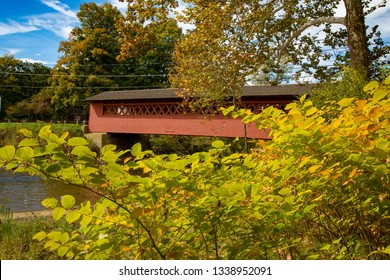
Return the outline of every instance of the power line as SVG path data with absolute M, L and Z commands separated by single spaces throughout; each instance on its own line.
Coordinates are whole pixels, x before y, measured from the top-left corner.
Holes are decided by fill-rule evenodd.
M 161 88 L 161 86 L 119 86 L 121 87 L 113 86 L 93 86 L 89 87 L 83 86 L 85 87 L 77 86 L 75 87 L 71 87 L 69 88 L 76 89 L 141 89 L 139 88 L 146 89 Z M 14 87 L 19 88 L 33 88 L 37 89 L 42 88 L 52 89 L 57 88 L 61 88 L 64 86 L 36 86 L 16 85 L 4 85 L 0 84 L 0 88 L 10 88 Z
M 103 77 L 154 77 L 165 77 L 169 75 L 167 74 L 139 74 L 119 75 L 96 75 L 92 74 L 88 75 L 82 75 L 62 74 L 37 74 L 33 73 L 13 72 L 0 72 L 0 74 L 10 75 L 31 76 L 52 77 L 70 77 L 83 78 L 87 78 L 92 76 L 100 78 Z

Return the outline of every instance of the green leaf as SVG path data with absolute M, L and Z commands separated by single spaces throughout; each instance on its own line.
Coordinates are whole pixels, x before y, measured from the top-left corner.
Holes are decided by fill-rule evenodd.
M 49 208 L 53 208 L 57 207 L 58 203 L 58 200 L 54 198 L 46 198 L 48 199 L 44 199 L 41 203 L 44 207 Z
M 60 171 L 62 168 L 60 164 L 54 164 L 50 165 L 46 168 L 45 169 L 46 172 L 49 173 L 54 174 Z
M 55 222 L 56 221 L 57 221 L 62 218 L 65 214 L 65 209 L 61 207 L 59 207 L 55 208 L 52 212 L 52 216 Z
M 375 81 L 373 81 L 369 83 L 363 88 L 364 92 L 369 92 L 375 90 L 380 86 L 379 82 Z
M 15 155 L 15 147 L 11 145 L 8 145 L 1 148 L 0 149 L 0 158 L 5 161 L 8 161 L 13 159 Z
M 341 100 L 337 103 L 342 107 L 347 107 L 351 105 L 354 99 L 355 98 L 345 98 Z
M 69 133 L 68 131 L 67 131 L 63 133 L 60 138 L 64 140 L 68 137 Z
M 92 221 L 92 217 L 88 216 L 85 216 L 85 214 L 80 222 L 80 225 L 84 227 L 88 226 L 91 221 Z
M 28 160 L 33 158 L 34 156 L 34 150 L 30 147 L 21 147 L 17 149 L 16 153 L 16 157 L 20 158 L 21 159 Z
M 49 235 L 47 235 L 50 240 L 53 241 L 59 241 L 59 240 L 61 237 L 62 233 L 59 231 L 53 231 L 49 233 L 47 234 Z
M 388 95 L 389 91 L 388 91 L 384 89 L 380 89 L 376 91 L 373 96 L 373 101 L 378 101 L 384 98 Z
M 225 116 L 229 114 L 233 111 L 234 111 L 235 107 L 233 106 L 228 107 L 230 108 L 224 109 L 222 111 L 223 115 Z
M 283 195 L 290 195 L 291 193 L 291 189 L 289 188 L 282 188 L 278 193 L 278 194 Z
M 212 143 L 212 145 L 213 147 L 219 149 L 223 148 L 225 145 L 223 141 L 219 140 L 215 141 Z
M 69 209 L 73 207 L 75 203 L 75 198 L 73 196 L 69 195 L 65 195 L 63 196 L 62 196 L 61 200 L 61 204 L 65 209 Z
M 309 212 L 318 205 L 315 203 L 312 204 L 307 206 L 303 209 L 303 213 L 305 214 Z
M 66 216 L 66 221 L 70 224 L 76 221 L 80 218 L 81 214 L 81 213 L 74 211 L 70 211 Z
M 18 145 L 18 147 L 35 147 L 39 145 L 39 144 L 37 140 L 38 139 L 32 138 L 26 138 L 22 140 Z
M 60 237 L 59 240 L 62 244 L 63 244 L 69 241 L 70 238 L 68 232 L 63 232 Z
M 56 242 L 52 242 L 51 246 L 49 248 L 50 251 L 53 251 L 60 247 L 60 244 Z
M 79 137 L 72 137 L 74 138 L 70 138 L 67 143 L 68 146 L 84 146 L 88 145 L 88 143 L 85 138 Z
M 38 136 L 44 139 L 47 139 L 48 137 L 51 133 L 50 127 L 52 126 L 49 125 L 42 127 L 40 130 L 38 135 L 40 135 Z
M 34 240 L 42 241 L 46 236 L 46 233 L 42 231 L 39 232 L 32 237 L 33 241 Z
M 97 155 L 96 154 L 90 150 L 87 146 L 75 146 L 72 151 L 71 154 L 74 155 L 85 155 L 93 157 Z
M 328 251 L 330 249 L 331 245 L 332 244 L 329 244 L 321 248 L 319 249 L 323 251 Z
M 142 151 L 142 145 L 140 143 L 136 143 L 138 144 L 133 145 L 131 149 L 131 154 L 135 157 L 141 156 L 140 155 Z
M 385 253 L 390 255 L 390 245 L 388 246 L 383 250 L 382 250 L 379 252 Z
M 27 129 L 23 128 L 18 131 L 21 133 L 26 137 L 30 138 L 34 137 L 33 133 L 31 133 L 33 132 Z
M 101 154 L 104 154 L 108 152 L 112 152 L 115 151 L 116 147 L 116 145 L 110 144 L 103 146 L 101 150 Z
M 310 108 L 310 109 L 306 111 L 305 116 L 310 116 L 316 113 L 318 110 L 316 107 L 314 107 Z
M 59 257 L 63 257 L 69 250 L 69 247 L 65 246 L 60 246 L 58 250 L 58 255 Z

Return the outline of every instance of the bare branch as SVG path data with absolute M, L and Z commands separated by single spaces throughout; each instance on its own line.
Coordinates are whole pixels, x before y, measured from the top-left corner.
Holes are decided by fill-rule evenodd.
M 304 24 L 289 36 L 289 38 L 279 47 L 278 52 L 278 57 L 280 58 L 284 52 L 286 48 L 290 45 L 292 41 L 302 34 L 304 31 L 313 26 L 323 24 L 329 23 L 332 24 L 340 24 L 346 26 L 345 17 L 318 17 L 320 18 L 314 19 Z

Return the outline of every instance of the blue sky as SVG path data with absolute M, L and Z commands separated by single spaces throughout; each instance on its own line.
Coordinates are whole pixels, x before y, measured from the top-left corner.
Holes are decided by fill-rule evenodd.
M 87 2 L 94 2 L 99 3 L 110 2 L 115 5 L 123 8 L 125 5 L 117 0 L 98 0 L 94 1 L 76 0 L 13 0 L 2 3 L 0 10 L 0 55 L 11 53 L 17 58 L 32 61 L 45 63 L 49 66 L 53 66 L 56 62 L 60 54 L 57 52 L 60 41 L 66 40 L 72 28 L 78 25 L 77 13 L 81 4 Z
M 0 55 L 11 53 L 17 58 L 29 61 L 41 62 L 53 67 L 60 55 L 57 51 L 60 41 L 66 40 L 72 28 L 79 24 L 76 15 L 81 4 L 87 2 L 94 2 L 99 3 L 109 2 L 123 10 L 126 5 L 116 0 L 97 0 L 93 1 L 73 0 L 7 0 L 2 3 L 0 10 Z M 371 25 L 379 24 L 382 36 L 386 42 L 390 42 L 390 6 L 388 3 L 387 7 L 381 9 L 368 17 L 366 24 Z M 338 10 L 338 15 L 343 16 L 345 12 L 342 6 Z M 374 0 L 373 3 L 378 3 L 382 0 Z

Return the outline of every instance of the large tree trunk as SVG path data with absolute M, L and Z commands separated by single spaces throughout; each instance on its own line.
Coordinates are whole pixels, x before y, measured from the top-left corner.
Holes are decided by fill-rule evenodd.
M 350 53 L 351 65 L 354 69 L 358 69 L 360 71 L 364 71 L 368 74 L 370 65 L 368 45 L 367 41 L 365 24 L 365 20 L 362 1 L 360 0 L 343 0 L 346 8 L 346 15 L 345 22 L 348 34 L 348 45 Z

